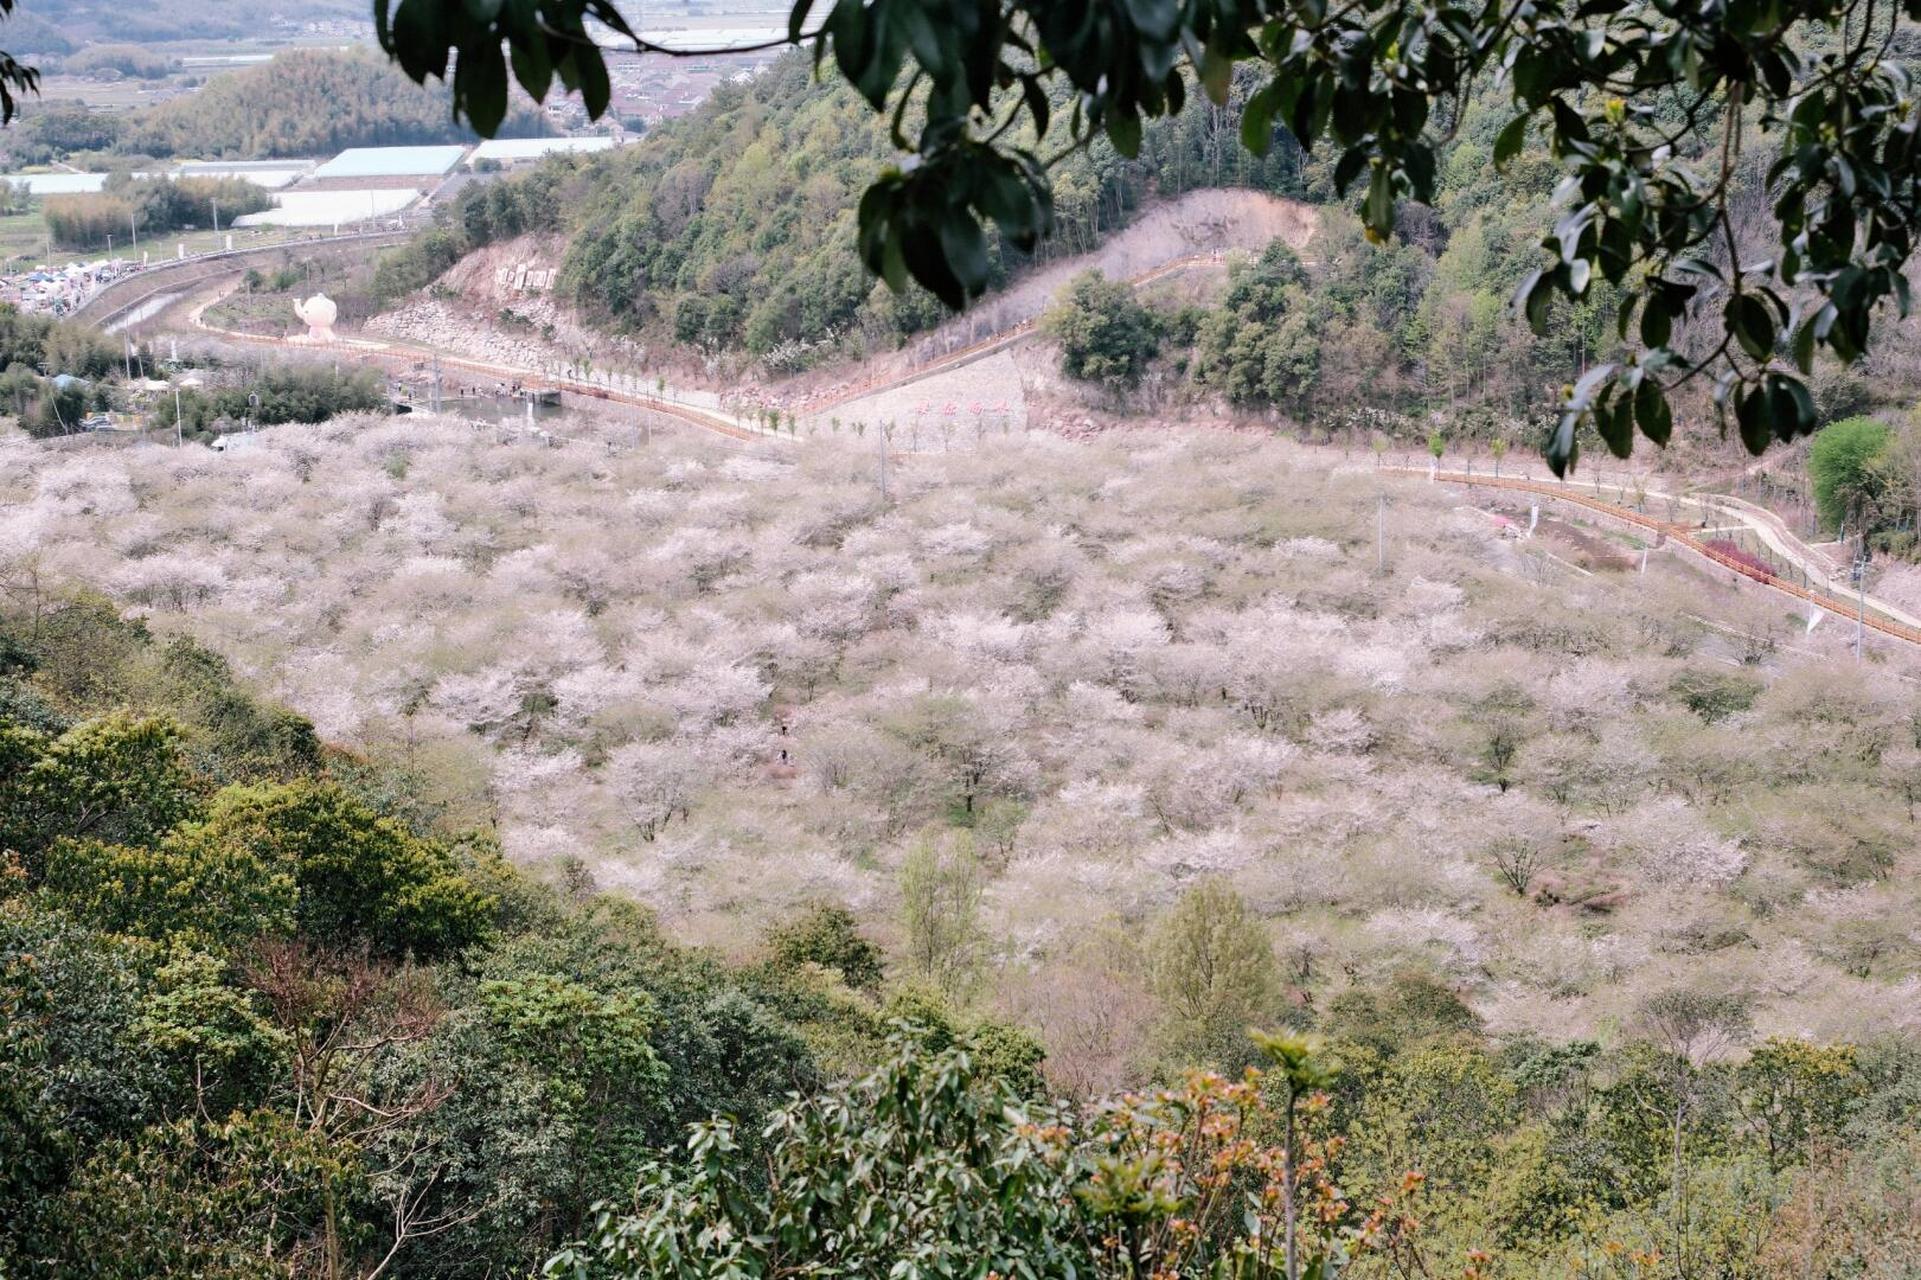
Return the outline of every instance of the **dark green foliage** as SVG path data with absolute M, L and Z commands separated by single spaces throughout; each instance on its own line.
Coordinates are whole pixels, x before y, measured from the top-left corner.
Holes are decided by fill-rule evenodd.
M 32 729 L 0 725 L 0 850 L 19 852 L 31 872 L 52 843 L 62 838 L 83 838 L 123 844 L 150 844 L 193 813 L 198 804 L 197 787 L 181 752 L 179 729 L 167 720 L 116 713 L 80 723 L 52 738 Z
M 852 990 L 871 991 L 878 989 L 884 972 L 880 949 L 860 934 L 853 914 L 842 907 L 824 904 L 815 906 L 790 923 L 775 928 L 768 933 L 769 963 L 779 971 L 813 963 L 836 973 Z
M 1090 1245 L 1072 1190 L 1079 1166 L 1050 1158 L 1047 1143 L 1007 1090 L 984 1076 L 962 1049 L 933 1050 L 905 1026 L 888 1045 L 886 1064 L 873 1075 L 814 1100 L 797 1100 L 773 1118 L 766 1183 L 741 1155 L 741 1131 L 727 1123 L 699 1127 L 689 1145 L 694 1164 L 684 1173 L 664 1164 L 650 1168 L 639 1190 L 632 1224 L 603 1218 L 590 1240 L 549 1263 L 548 1274 L 585 1277 L 780 1276 L 805 1266 L 850 1275 L 883 1275 L 901 1256 L 913 1257 L 921 1275 L 950 1276 L 986 1274 L 1073 1275 L 1088 1271 Z
M 919 986 L 902 989 L 886 1001 L 879 1013 L 887 1028 L 907 1027 L 913 1039 L 930 1052 L 944 1052 L 962 1045 L 968 1049 L 974 1068 L 982 1077 L 1022 1097 L 1039 1099 L 1047 1095 L 1047 1085 L 1041 1070 L 1046 1051 L 1032 1033 L 1018 1026 L 990 1018 L 971 1018 L 958 1014 L 950 1003 L 937 992 Z
M 324 1228 L 330 1199 L 346 1199 L 364 1176 L 350 1147 L 330 1141 L 269 1110 L 211 1119 L 193 1116 L 105 1143 L 79 1167 L 58 1206 L 63 1254 L 67 1260 L 88 1259 L 87 1274 L 110 1280 L 134 1280 L 165 1275 L 221 1277 L 225 1280 L 285 1275 L 285 1257 L 309 1251 L 311 1239 Z
M 1696 668 L 1679 672 L 1670 683 L 1669 690 L 1681 704 L 1707 722 L 1712 723 L 1749 709 L 1760 695 L 1763 687 L 1760 681 L 1742 673 L 1709 668 Z
M 313 49 L 282 52 L 269 64 L 216 76 L 197 92 L 170 101 L 140 117 L 119 136 L 122 150 L 159 156 L 256 158 L 322 156 L 352 146 L 406 145 L 469 141 L 475 135 L 448 114 L 444 97 L 418 88 L 383 60 L 360 50 Z M 500 132 L 504 136 L 535 136 L 545 131 L 537 113 L 522 107 Z
M 482 936 L 491 905 L 460 877 L 447 852 L 361 806 L 336 784 L 297 782 L 288 784 L 227 787 L 210 801 L 204 818 L 184 836 L 195 843 L 236 850 L 267 868 L 284 868 L 298 885 L 297 925 L 305 934 L 335 943 L 363 943 L 378 952 L 444 955 L 472 944 Z
M 161 650 L 160 674 L 170 711 L 187 727 L 189 750 L 198 754 L 198 769 L 223 781 L 246 777 L 292 778 L 314 774 L 323 762 L 321 748 L 311 723 L 284 707 L 254 699 L 239 686 L 226 660 L 188 637 L 174 637 Z
M 124 250 L 132 233 L 153 234 L 211 226 L 216 208 L 224 228 L 233 217 L 272 208 L 272 199 L 263 188 L 239 178 L 129 178 L 122 176 L 111 179 L 102 194 L 49 197 L 43 203 L 43 215 L 57 245 L 79 249 L 98 249 L 113 236 Z
M 1201 385 L 1217 388 L 1235 402 L 1278 405 L 1302 413 L 1314 384 L 1319 361 L 1321 317 L 1306 288 L 1306 277 L 1294 252 L 1278 240 L 1254 264 L 1234 267 L 1222 305 L 1203 320 L 1197 330 L 1194 373 Z
M 191 769 L 214 784 L 246 778 L 308 776 L 321 766 L 321 750 L 310 723 L 285 708 L 254 698 L 236 683 L 225 660 L 183 636 L 158 644 L 139 621 L 123 619 L 110 603 L 95 596 L 43 596 L 31 610 L 13 616 L 0 611 L 0 651 L 13 654 L 13 681 L 0 670 L 0 721 L 58 736 L 76 717 L 96 708 L 119 706 L 168 718 L 181 732 L 180 746 Z
M 1136 300 L 1130 286 L 1108 281 L 1096 271 L 1077 275 L 1044 318 L 1045 331 L 1061 346 L 1061 370 L 1072 378 L 1099 383 L 1113 391 L 1134 387 L 1159 349 L 1154 316 Z
M 50 104 L 20 122 L 8 140 L 8 148 L 16 160 L 23 163 L 45 163 L 75 151 L 105 151 L 113 148 L 121 137 L 126 121 L 121 117 L 79 107 L 60 107 Z
M 90 327 L 60 321 L 45 315 L 23 313 L 11 304 L 0 304 L 0 389 L 0 406 L 17 415 L 23 428 L 38 439 L 76 432 L 87 410 L 88 390 L 77 383 L 58 390 L 50 379 L 61 374 L 92 381 L 121 367 L 118 346 Z
M 388 258 L 381 292 L 389 299 L 428 282 L 460 252 L 519 231 L 568 231 L 570 243 L 561 281 L 563 293 L 601 321 L 625 328 L 652 328 L 705 351 L 746 350 L 784 373 L 804 366 L 823 348 L 890 344 L 937 323 L 946 313 L 934 295 L 916 286 L 899 293 L 875 289 L 859 258 L 857 204 L 861 187 L 891 154 L 886 129 L 847 86 L 811 77 L 805 58 L 793 56 L 773 65 L 748 85 L 723 85 L 690 116 L 664 124 L 635 146 L 588 160 L 553 159 L 532 173 L 466 188 L 439 227 Z M 1137 161 L 1106 148 L 1063 162 L 1056 238 L 1028 250 L 991 233 L 982 244 L 995 282 L 1027 263 L 1080 252 L 1123 224 L 1155 192 L 1174 194 L 1202 185 L 1244 185 L 1274 191 L 1299 191 L 1299 159 L 1288 147 L 1260 160 L 1234 149 L 1235 108 L 1196 113 L 1150 126 Z M 518 211 L 500 217 L 496 204 Z
M 164 941 L 175 938 L 203 944 L 233 945 L 261 935 L 291 933 L 295 922 L 300 890 L 291 871 L 193 824 L 177 829 L 153 848 L 74 840 L 56 841 L 47 852 L 41 882 L 45 891 L 80 919 L 109 932 Z
M 592 1204 L 678 1142 L 686 1124 L 726 1114 L 753 1132 L 786 1095 L 820 1082 L 809 1043 L 765 978 L 677 948 L 633 905 L 562 896 L 514 873 L 488 836 L 445 837 L 380 816 L 359 797 L 382 792 L 353 761 L 319 749 L 306 722 L 249 698 L 221 659 L 185 639 L 159 643 L 100 603 L 17 591 L 0 615 L 8 663 L 0 682 L 0 852 L 0 881 L 0 1202 L 0 1265 L 10 1277 L 63 1277 L 84 1257 L 89 1274 L 251 1276 L 374 1269 L 401 1231 L 397 1260 L 407 1274 L 525 1274 L 567 1237 L 587 1229 Z M 857 972 L 862 958 L 851 931 L 835 945 Z M 326 776 L 335 766 L 352 775 L 352 789 Z
M 854 209 L 860 182 L 886 154 L 886 141 L 845 88 L 813 84 L 804 60 L 784 60 L 747 86 L 721 88 L 693 117 L 595 164 L 600 173 L 568 218 L 576 229 L 563 272 L 563 284 L 578 302 L 618 323 L 639 324 L 656 312 L 671 316 L 677 337 L 712 348 L 740 345 L 760 355 L 786 340 L 815 341 L 856 326 L 872 284 L 856 253 Z
M 384 303 L 390 303 L 428 285 L 439 275 L 459 260 L 467 246 L 447 228 L 438 226 L 429 230 L 402 247 L 383 254 L 376 265 L 373 288 L 376 297 Z
M 246 384 L 183 392 L 178 406 L 188 434 L 210 435 L 217 420 L 225 419 L 232 424 L 248 419 L 258 425 L 320 422 L 339 414 L 358 412 L 387 412 L 390 408 L 384 378 L 377 371 L 362 369 L 340 372 L 324 366 L 271 365 Z M 162 427 L 174 426 L 175 399 L 163 396 L 155 419 Z
M 383 304 L 392 304 L 408 294 L 428 286 L 463 255 L 496 240 L 524 234 L 555 231 L 562 225 L 563 196 L 557 186 L 582 168 L 579 159 L 565 156 L 547 161 L 532 177 L 463 186 L 451 204 L 444 204 L 436 210 L 436 225 L 400 248 L 387 251 L 376 264 L 373 293 Z
M 0 1259 L 16 1258 L 23 1242 L 62 1227 L 53 1200 L 75 1161 L 109 1135 L 130 1131 L 156 1108 L 163 1083 L 161 1065 L 133 1032 L 140 1012 L 143 958 L 140 948 L 76 924 L 59 914 L 33 911 L 20 899 L 0 897 L 0 1201 L 14 1208 L 0 1219 Z
M 1386 1053 L 1433 1038 L 1479 1034 L 1480 1020 L 1452 989 L 1428 975 L 1413 970 L 1400 972 L 1379 987 L 1351 987 L 1330 1000 L 1324 1024 L 1331 1033 Z
M 21 417 L 21 426 L 35 439 L 49 439 L 78 432 L 87 411 L 87 397 L 84 389 L 76 385 L 57 387 L 49 380 L 39 383 L 35 398 L 28 403 Z
M 85 326 L 63 323 L 48 315 L 23 313 L 9 303 L 0 305 L 0 368 L 12 369 L 16 365 L 51 374 L 65 373 L 92 380 L 119 367 L 119 348 L 96 331 Z

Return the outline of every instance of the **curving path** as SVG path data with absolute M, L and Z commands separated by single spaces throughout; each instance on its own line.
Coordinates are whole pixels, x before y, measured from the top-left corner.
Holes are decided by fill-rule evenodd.
M 838 385 L 801 402 L 797 411 L 817 414 L 851 402 L 929 378 L 984 358 L 1032 335 L 1040 323 L 1039 317 L 1030 317 L 978 341 L 934 358 L 901 373 L 874 377 L 858 383 Z M 1225 267 L 1224 251 L 1186 255 L 1127 278 L 1123 282 L 1136 290 L 1189 270 Z
M 400 340 L 337 339 L 326 344 L 297 337 L 287 338 L 246 333 L 216 326 L 205 320 L 205 311 L 227 293 L 224 289 L 197 302 L 187 317 L 192 327 L 226 341 L 305 352 L 325 352 L 391 367 L 407 368 L 436 361 L 445 369 L 459 370 L 497 380 L 552 386 L 570 394 L 640 408 L 733 440 L 787 439 L 728 413 L 694 407 L 663 396 L 623 390 L 581 379 L 553 376 L 524 366 L 475 360 Z
M 123 277 L 94 292 L 70 312 L 69 319 L 87 322 L 110 332 L 131 313 L 165 294 L 185 295 L 192 287 L 234 272 L 251 261 L 271 261 L 292 251 L 320 252 L 335 247 L 363 250 L 402 242 L 413 232 L 385 230 L 289 241 L 204 254 L 164 261 Z
M 1921 647 L 1921 620 L 1872 594 L 1851 599 L 1755 568 L 1704 543 L 1687 524 L 1663 520 L 1578 490 L 1583 487 L 1599 488 L 1600 482 L 1550 482 L 1510 476 L 1478 475 L 1398 466 L 1382 468 L 1402 474 L 1430 474 L 1436 482 L 1537 493 L 1570 503 L 1664 536 L 1668 541 L 1758 584 L 1817 606 L 1844 619 L 1858 619 L 1865 628 Z M 1690 496 L 1684 500 L 1698 503 L 1753 531 L 1765 543 L 1801 568 L 1826 562 L 1798 542 L 1773 516 L 1739 500 Z M 1808 573 L 1810 582 L 1825 579 L 1831 570 L 1831 565 Z M 1674 495 L 1649 491 L 1646 496 L 1666 501 Z

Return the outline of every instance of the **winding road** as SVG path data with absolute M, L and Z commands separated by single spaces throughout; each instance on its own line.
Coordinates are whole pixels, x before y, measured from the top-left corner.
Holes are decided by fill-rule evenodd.
M 1775 514 L 1741 499 L 1711 494 L 1676 494 L 1636 487 L 1637 506 L 1603 499 L 1604 480 L 1551 480 L 1389 465 L 1377 469 L 1404 475 L 1426 474 L 1436 482 L 1539 494 L 1645 530 L 1749 581 L 1820 608 L 1882 634 L 1921 647 L 1921 618 L 1873 595 L 1848 597 L 1832 585 L 1837 572 L 1833 562 L 1799 540 Z M 795 439 L 718 408 L 699 407 L 669 396 L 619 388 L 603 381 L 551 376 L 533 368 L 473 359 L 398 340 L 345 339 L 322 343 L 242 333 L 208 324 L 204 312 L 225 293 L 217 292 L 198 302 L 188 314 L 192 326 L 232 342 L 306 351 L 330 351 L 349 358 L 414 369 L 437 360 L 441 367 L 501 381 L 553 385 L 569 394 L 637 408 L 737 441 L 769 440 L 790 443 Z M 1032 320 L 898 375 L 840 389 L 832 399 L 807 407 L 814 410 L 912 382 L 986 355 L 1032 334 Z M 1712 511 L 1715 526 L 1741 526 L 1801 575 L 1801 581 L 1765 571 L 1724 553 L 1699 536 Z M 1167 262 L 1129 281 L 1136 288 L 1189 268 L 1218 261 L 1209 253 Z M 1638 508 L 1650 502 L 1669 505 L 1671 512 L 1691 505 L 1703 514 L 1699 525 L 1657 518 Z
M 1805 583 L 1763 570 L 1718 550 L 1698 536 L 1700 527 L 1677 521 L 1663 520 L 1626 505 L 1608 502 L 1599 496 L 1603 481 L 1546 481 L 1520 477 L 1403 467 L 1384 467 L 1399 474 L 1429 474 L 1436 482 L 1535 493 L 1662 535 L 1668 541 L 1746 579 L 1821 608 L 1846 620 L 1858 619 L 1864 627 L 1921 647 L 1921 618 L 1871 594 L 1850 597 L 1833 587 L 1834 565 L 1793 536 L 1777 516 L 1743 500 L 1710 494 L 1676 495 L 1649 490 L 1643 495 L 1646 500 L 1694 505 L 1724 521 L 1750 530 L 1761 542 L 1805 575 Z

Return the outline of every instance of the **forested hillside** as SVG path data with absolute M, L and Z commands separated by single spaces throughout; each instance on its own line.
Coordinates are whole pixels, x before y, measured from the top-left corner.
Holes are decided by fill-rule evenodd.
M 506 194 L 475 192 L 448 219 L 454 243 L 438 242 L 426 256 L 429 261 L 526 230 L 559 230 L 572 237 L 562 284 L 570 300 L 607 325 L 639 328 L 708 352 L 742 351 L 761 356 L 787 343 L 820 348 L 820 355 L 891 343 L 947 315 L 931 296 L 917 289 L 899 297 L 875 285 L 855 253 L 855 201 L 874 171 L 894 157 L 886 129 L 844 84 L 814 78 L 808 59 L 794 54 L 745 85 L 723 85 L 697 112 L 659 127 L 638 144 L 579 167 L 561 161 L 544 173 L 508 180 Z M 1062 167 L 1058 236 L 1037 251 L 1042 260 L 1081 252 L 1119 225 L 1154 191 L 1172 194 L 1209 184 L 1244 184 L 1287 194 L 1300 189 L 1299 154 L 1285 145 L 1258 161 L 1232 145 L 1238 122 L 1234 113 L 1199 110 L 1149 130 L 1140 161 L 1125 161 L 1107 148 Z M 997 245 L 998 271 L 1016 270 L 1031 259 Z M 539 217 L 524 216 L 529 201 L 539 205 Z
M 1598 278 L 1577 307 L 1556 299 L 1538 337 L 1509 306 L 1555 219 L 1551 196 L 1559 168 L 1538 145 L 1528 144 L 1497 173 L 1492 156 L 1508 116 L 1491 94 L 1471 101 L 1439 154 L 1433 205 L 1404 205 L 1396 237 L 1371 244 L 1336 193 L 1329 159 L 1308 160 L 1282 130 L 1264 159 L 1239 147 L 1240 111 L 1259 82 L 1239 79 L 1220 108 L 1195 95 L 1182 115 L 1148 122 L 1135 160 L 1100 141 L 1055 169 L 1058 229 L 1033 255 L 1044 261 L 1081 252 L 1127 222 L 1145 203 L 1207 185 L 1242 185 L 1308 200 L 1327 210 L 1327 231 L 1308 263 L 1281 269 L 1248 264 L 1224 303 L 1204 295 L 1146 317 L 1154 334 L 1141 367 L 1160 359 L 1158 384 L 1175 396 L 1324 423 L 1364 409 L 1413 417 L 1446 409 L 1445 433 L 1488 437 L 1545 414 L 1563 385 L 1620 350 L 1613 324 L 1622 293 Z M 526 231 L 558 231 L 569 237 L 561 294 L 598 324 L 707 355 L 751 357 L 770 375 L 890 347 L 948 314 L 920 289 L 896 296 L 864 271 L 856 253 L 854 200 L 892 153 L 885 124 L 836 78 L 818 81 L 798 54 L 746 85 L 724 87 L 703 108 L 613 155 L 508 181 L 501 190 L 465 192 L 439 231 L 390 263 L 388 297 L 421 286 L 467 249 Z M 1916 334 L 1889 320 L 1869 362 L 1853 371 L 1817 365 L 1812 387 L 1822 420 L 1899 398 L 1914 382 Z M 1034 260 L 989 237 L 997 281 Z M 1736 189 L 1757 194 L 1765 165 L 1757 157 L 1737 167 Z M 1721 333 L 1680 321 L 1681 345 L 1712 346 Z M 1395 429 L 1421 437 L 1429 429 L 1410 420 Z M 1706 414 L 1705 390 L 1682 408 Z
M 1367 404 L 1387 411 L 1445 404 L 1518 415 L 1541 390 L 1606 349 L 1614 301 L 1603 288 L 1537 339 L 1508 312 L 1507 300 L 1528 267 L 1543 224 L 1554 171 L 1544 155 L 1530 154 L 1497 176 L 1490 161 L 1501 119 L 1491 107 L 1471 109 L 1444 161 L 1442 191 L 1433 209 L 1409 209 L 1400 239 L 1375 247 L 1339 209 L 1326 164 L 1310 163 L 1284 134 L 1264 159 L 1238 146 L 1239 108 L 1255 85 L 1239 82 L 1225 109 L 1197 99 L 1182 116 L 1149 124 L 1137 159 L 1125 159 L 1105 143 L 1070 159 L 1057 172 L 1057 233 L 1030 258 L 994 242 L 998 274 L 1087 250 L 1151 200 L 1210 185 L 1241 185 L 1328 205 L 1332 229 L 1314 267 L 1230 299 L 1221 321 L 1245 346 L 1244 373 L 1199 382 L 1246 404 L 1351 409 L 1364 382 Z M 854 201 L 874 171 L 893 157 L 885 126 L 844 84 L 816 81 L 805 59 L 794 55 L 746 86 L 724 88 L 700 110 L 612 156 L 511 181 L 500 191 L 466 192 L 439 235 L 400 261 L 441 267 L 464 249 L 528 230 L 557 230 L 569 235 L 563 290 L 588 316 L 713 353 L 736 351 L 793 364 L 796 347 L 819 359 L 886 346 L 945 317 L 947 311 L 918 288 L 896 296 L 868 276 L 856 255 Z M 1191 342 L 1206 307 L 1161 326 Z M 400 278 L 417 287 L 432 275 L 418 267 Z
M 323 157 L 346 147 L 475 141 L 475 133 L 450 115 L 444 89 L 420 87 L 368 50 L 311 49 L 279 53 L 272 62 L 214 75 L 197 91 L 136 112 L 112 114 L 72 107 L 32 105 L 0 139 L 14 164 L 41 164 L 84 153 L 91 163 L 129 165 L 135 157 L 222 159 Z M 533 137 L 548 131 L 543 117 L 524 101 L 513 105 L 500 136 Z
M 473 131 L 451 118 L 444 93 L 417 86 L 380 57 L 368 51 L 305 50 L 282 53 L 270 63 L 213 77 L 196 93 L 172 100 L 125 122 L 114 143 L 119 150 L 165 157 L 254 158 L 326 155 L 345 147 L 416 144 L 473 140 Z M 533 136 L 543 131 L 539 115 L 523 104 L 502 128 L 502 136 Z

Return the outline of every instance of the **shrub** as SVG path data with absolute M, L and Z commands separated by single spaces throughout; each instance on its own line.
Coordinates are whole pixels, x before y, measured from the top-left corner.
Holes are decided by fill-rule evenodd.
M 1707 540 L 1704 545 L 1710 550 L 1758 573 L 1772 577 L 1777 575 L 1776 567 L 1770 562 L 1728 540 L 1722 539 Z
M 884 974 L 880 949 L 859 934 L 853 914 L 842 907 L 824 904 L 813 907 L 797 919 L 770 931 L 768 938 L 770 958 L 778 967 L 789 968 L 810 962 L 838 973 L 851 989 L 870 991 L 878 988 Z

